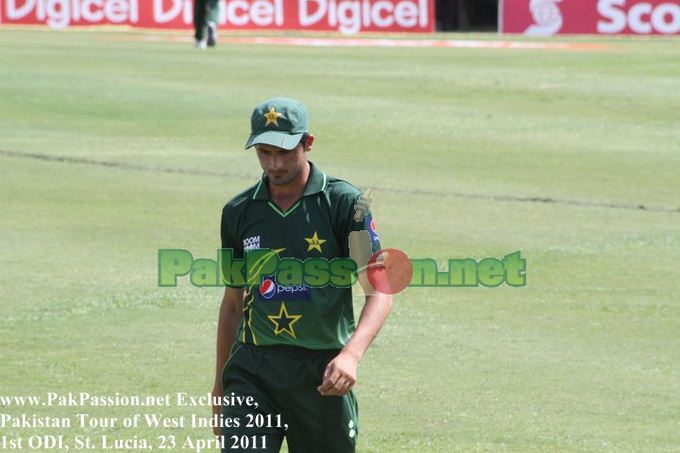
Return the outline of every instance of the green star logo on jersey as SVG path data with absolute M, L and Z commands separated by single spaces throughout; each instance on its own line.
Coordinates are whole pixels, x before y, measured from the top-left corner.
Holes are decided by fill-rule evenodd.
M 302 318 L 302 315 L 289 315 L 285 305 L 282 301 L 280 310 L 278 315 L 267 315 L 268 319 L 274 324 L 275 328 L 274 333 L 279 336 L 282 333 L 287 333 L 294 338 L 297 338 L 294 330 L 293 325 Z
M 328 241 L 324 239 L 320 239 L 318 236 L 318 232 L 317 234 L 316 230 L 311 238 L 304 238 L 308 243 L 309 244 L 307 250 L 308 252 L 313 250 L 315 249 L 322 253 L 322 250 L 321 245 L 326 242 Z
M 273 107 L 272 106 L 268 112 L 264 114 L 266 121 L 265 127 L 273 123 L 275 125 L 278 127 L 278 118 L 282 116 L 283 116 L 283 114 L 276 112 L 275 108 Z

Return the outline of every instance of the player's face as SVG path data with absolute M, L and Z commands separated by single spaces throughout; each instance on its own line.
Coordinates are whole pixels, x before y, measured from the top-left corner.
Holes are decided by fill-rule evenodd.
M 256 150 L 261 167 L 266 174 L 270 182 L 275 185 L 282 185 L 287 184 L 294 180 L 301 172 L 306 162 L 303 144 L 298 144 L 293 150 L 288 150 L 273 146 L 261 144 L 256 146 Z

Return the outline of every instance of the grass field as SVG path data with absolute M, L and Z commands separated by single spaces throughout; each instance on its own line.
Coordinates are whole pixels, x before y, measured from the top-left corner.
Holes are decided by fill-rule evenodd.
M 0 395 L 44 395 L 47 391 L 101 394 L 204 394 L 212 389 L 215 329 L 221 289 L 157 288 L 157 249 L 186 247 L 196 256 L 213 257 L 218 246 L 221 207 L 235 193 L 257 181 L 260 170 L 252 153 L 243 150 L 253 106 L 262 99 L 281 94 L 305 100 L 310 110 L 311 128 L 317 138 L 310 158 L 328 173 L 373 190 L 374 210 L 383 246 L 398 247 L 414 258 L 499 257 L 519 249 L 527 260 L 527 287 L 410 289 L 396 298 L 392 317 L 360 366 L 357 389 L 360 405 L 359 451 L 680 451 L 680 47 L 677 40 L 600 40 L 605 47 L 597 51 L 456 49 L 322 48 L 220 44 L 214 51 L 196 52 L 188 42 L 150 41 L 136 33 L 0 30 Z M 154 439 L 160 434 L 210 439 L 209 430 L 120 428 L 40 430 L 65 436 L 72 445 L 76 434 Z M 75 408 L 21 408 L 0 406 L 0 413 L 74 416 Z M 143 409 L 97 408 L 83 410 L 97 416 L 126 416 Z M 203 414 L 208 408 L 162 408 L 163 415 Z M 4 428 L 0 434 L 12 437 L 38 431 Z

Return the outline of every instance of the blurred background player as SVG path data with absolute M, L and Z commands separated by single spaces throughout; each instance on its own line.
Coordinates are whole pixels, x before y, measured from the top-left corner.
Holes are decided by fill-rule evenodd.
M 194 16 L 195 38 L 195 44 L 197 48 L 204 49 L 207 47 L 215 47 L 217 38 L 217 28 L 219 9 L 219 0 L 194 0 Z

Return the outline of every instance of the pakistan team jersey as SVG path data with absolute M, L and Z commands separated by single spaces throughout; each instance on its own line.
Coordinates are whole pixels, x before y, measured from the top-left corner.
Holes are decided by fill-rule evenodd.
M 370 212 L 361 222 L 354 221 L 354 206 L 361 192 L 346 181 L 327 176 L 310 162 L 310 174 L 301 198 L 285 211 L 276 206 L 270 198 L 265 174 L 259 183 L 238 195 L 226 204 L 222 212 L 221 235 L 223 249 L 234 249 L 234 257 L 242 257 L 245 251 L 256 249 L 270 249 L 278 253 L 279 258 L 289 257 L 301 260 L 324 258 L 328 260 L 349 256 L 348 238 L 350 231 L 368 230 L 373 252 L 380 250 L 380 244 Z M 311 287 L 306 284 L 286 285 L 278 284 L 275 274 L 262 277 L 259 283 L 246 287 L 243 315 L 237 334 L 237 341 L 258 345 L 291 345 L 312 349 L 342 349 L 355 329 L 351 288 L 328 285 L 321 287 Z

